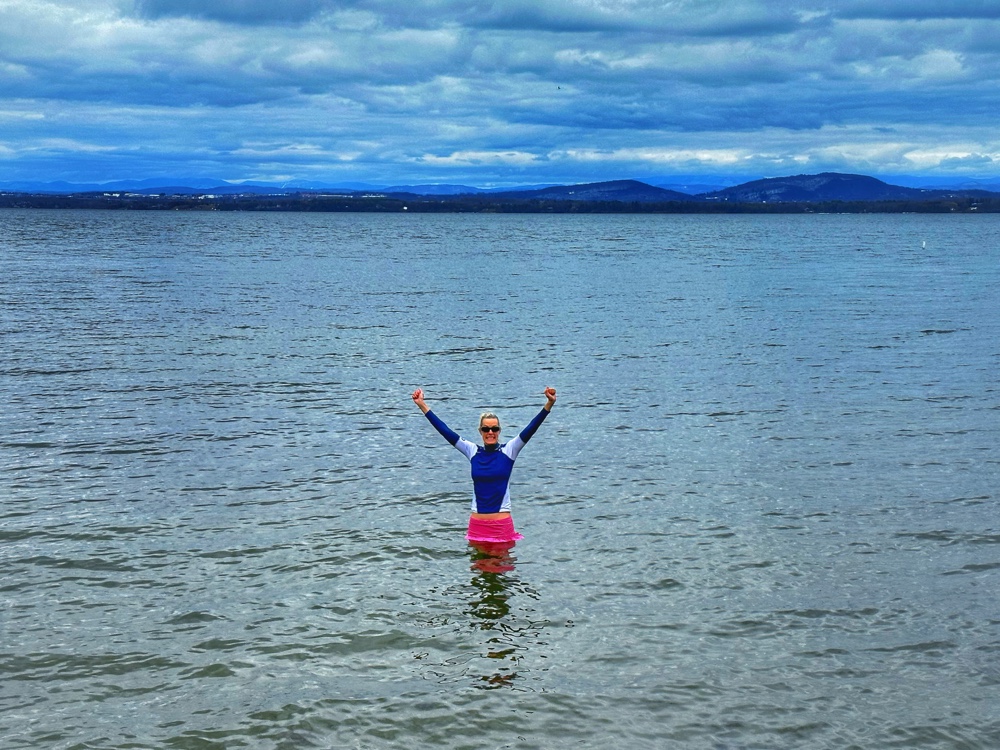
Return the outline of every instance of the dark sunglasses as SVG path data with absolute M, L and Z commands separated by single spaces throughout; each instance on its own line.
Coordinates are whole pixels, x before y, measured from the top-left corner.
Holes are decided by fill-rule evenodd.
M 484 433 L 490 432 L 499 433 L 501 428 L 498 426 L 484 426 L 480 427 L 480 431 Z

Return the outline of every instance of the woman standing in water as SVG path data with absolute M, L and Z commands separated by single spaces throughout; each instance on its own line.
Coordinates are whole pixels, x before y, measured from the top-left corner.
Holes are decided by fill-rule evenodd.
M 499 442 L 500 426 L 498 417 L 489 411 L 480 416 L 479 428 L 484 444 L 480 446 L 462 438 L 448 427 L 425 403 L 422 388 L 413 392 L 412 399 L 439 433 L 470 460 L 474 491 L 468 530 L 466 537 L 472 543 L 512 543 L 524 537 L 515 531 L 510 511 L 509 481 L 517 455 L 545 419 L 556 401 L 556 389 L 549 387 L 544 390 L 546 402 L 542 409 L 514 439 L 504 445 Z

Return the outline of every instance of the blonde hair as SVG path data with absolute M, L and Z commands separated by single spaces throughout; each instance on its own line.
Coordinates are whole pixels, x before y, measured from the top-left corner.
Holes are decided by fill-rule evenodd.
M 500 421 L 498 417 L 495 413 L 488 411 L 481 413 L 479 421 L 479 427 L 481 428 L 485 419 L 495 419 L 500 425 Z

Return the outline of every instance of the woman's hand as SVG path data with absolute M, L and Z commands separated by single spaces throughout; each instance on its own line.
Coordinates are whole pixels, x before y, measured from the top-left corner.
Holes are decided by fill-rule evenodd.
M 544 408 L 547 410 L 551 410 L 552 407 L 555 403 L 557 398 L 555 389 L 550 387 L 546 387 L 544 391 L 547 401 Z
M 419 388 L 414 391 L 412 395 L 412 399 L 416 405 L 420 408 L 422 412 L 426 414 L 429 408 L 424 401 L 423 394 L 423 390 Z

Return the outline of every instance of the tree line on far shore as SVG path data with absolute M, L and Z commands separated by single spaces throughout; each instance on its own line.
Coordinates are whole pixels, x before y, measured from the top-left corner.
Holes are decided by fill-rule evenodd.
M 81 193 L 65 195 L 47 194 L 0 193 L 0 207 L 14 208 L 61 209 L 151 210 L 328 212 L 504 213 L 599 214 L 627 213 L 642 214 L 789 214 L 814 213 L 1000 213 L 1000 197 L 953 197 L 918 200 L 783 202 L 735 203 L 731 202 L 691 201 L 646 202 L 531 199 L 477 195 L 442 196 L 356 195 L 320 195 L 303 192 L 289 195 L 235 195 L 203 196 Z

